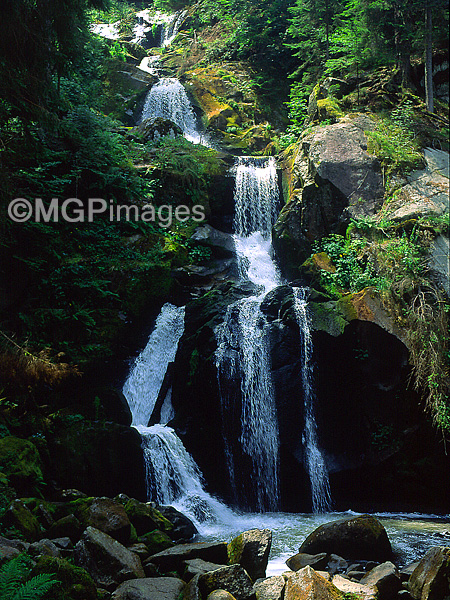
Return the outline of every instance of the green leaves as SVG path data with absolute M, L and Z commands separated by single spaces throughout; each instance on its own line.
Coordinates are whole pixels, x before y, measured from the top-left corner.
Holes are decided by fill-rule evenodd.
M 41 574 L 27 580 L 31 569 L 30 561 L 22 555 L 6 562 L 0 569 L 0 600 L 39 600 L 58 582 L 51 575 Z

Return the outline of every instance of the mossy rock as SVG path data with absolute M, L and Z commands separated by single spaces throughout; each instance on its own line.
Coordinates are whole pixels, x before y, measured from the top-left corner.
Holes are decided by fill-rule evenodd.
M 40 538 L 42 532 L 40 524 L 36 518 L 21 500 L 14 500 L 1 518 L 1 527 L 3 535 L 7 536 L 11 535 L 7 530 L 12 530 L 12 537 L 16 536 L 13 534 L 18 534 L 28 541 L 33 542 Z
M 43 481 L 43 477 L 41 461 L 40 457 L 35 445 L 30 441 L 11 436 L 8 436 L 0 439 L 0 469 L 8 479 L 11 485 L 17 490 L 20 495 L 26 496 L 35 494 L 37 489 Z
M 311 328 L 314 330 L 324 331 L 333 336 L 336 337 L 342 334 L 349 321 L 344 318 L 335 301 L 331 301 L 329 302 L 311 302 L 308 304 L 311 323 Z
M 317 117 L 320 122 L 329 120 L 333 123 L 337 121 L 343 114 L 338 105 L 335 101 L 330 98 L 325 98 L 317 101 Z
M 130 499 L 125 505 L 125 511 L 132 524 L 135 527 L 138 537 L 156 529 L 167 533 L 173 529 L 172 523 L 162 515 L 163 514 L 148 504 L 140 502 L 134 499 Z
M 44 574 L 51 574 L 59 583 L 54 585 L 52 589 L 45 596 L 46 600 L 97 600 L 97 589 L 93 580 L 89 574 L 85 569 L 73 565 L 68 560 L 46 556 L 40 556 L 35 566 L 32 571 L 32 576 Z
M 152 555 L 167 549 L 174 546 L 174 543 L 167 534 L 159 530 L 155 529 L 155 530 L 144 535 L 139 537 L 139 541 L 145 544 L 148 549 L 149 553 Z

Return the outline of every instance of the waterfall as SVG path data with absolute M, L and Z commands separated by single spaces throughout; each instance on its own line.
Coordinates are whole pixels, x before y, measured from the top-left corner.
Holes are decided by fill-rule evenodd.
M 132 425 L 147 425 L 151 416 L 169 364 L 174 360 L 179 340 L 184 330 L 184 308 L 165 303 L 156 321 L 155 327 L 145 348 L 137 358 L 123 387 L 123 391 L 132 413 Z
M 163 25 L 161 33 L 160 47 L 165 47 L 171 44 L 175 38 L 183 22 L 187 15 L 187 11 L 179 11 L 169 17 Z
M 185 138 L 194 143 L 200 143 L 201 137 L 198 131 L 196 120 L 193 109 L 186 92 L 181 83 L 175 78 L 162 78 L 151 88 L 147 95 L 141 117 L 141 122 L 146 119 L 150 119 L 154 120 L 159 117 L 173 122 L 179 126 L 183 132 Z
M 306 288 L 297 288 L 293 288 L 295 302 L 294 307 L 297 320 L 302 338 L 302 376 L 304 400 L 304 407 L 305 423 L 302 441 L 304 447 L 307 469 L 310 477 L 313 512 L 326 512 L 331 510 L 331 500 L 328 475 L 324 458 L 318 443 L 317 426 L 315 415 L 315 396 L 313 386 L 313 369 L 311 361 L 312 355 L 312 342 L 308 316 L 306 296 L 307 292 Z
M 267 333 L 269 325 L 259 307 L 266 293 L 280 283 L 278 271 L 271 257 L 270 231 L 275 219 L 278 202 L 278 189 L 274 159 L 258 159 L 244 157 L 238 159 L 235 168 L 236 179 L 235 192 L 235 238 L 242 280 L 248 279 L 260 287 L 261 294 L 242 299 L 228 307 L 224 322 L 216 330 L 217 343 L 216 362 L 221 400 L 224 439 L 231 484 L 237 502 L 256 507 L 259 511 L 276 509 L 278 501 L 278 459 L 279 439 Z M 251 487 L 242 479 L 250 474 L 252 478 Z M 247 465 L 247 472 L 242 476 L 242 462 Z M 240 391 L 236 393 L 235 382 L 240 382 Z

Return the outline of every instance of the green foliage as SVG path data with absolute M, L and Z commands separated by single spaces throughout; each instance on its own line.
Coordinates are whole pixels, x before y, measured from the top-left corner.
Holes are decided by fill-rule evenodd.
M 0 570 L 0 600 L 38 600 L 48 593 L 57 582 L 51 575 L 45 574 L 40 574 L 30 578 L 30 574 L 32 567 L 31 559 L 22 555 L 5 563 Z

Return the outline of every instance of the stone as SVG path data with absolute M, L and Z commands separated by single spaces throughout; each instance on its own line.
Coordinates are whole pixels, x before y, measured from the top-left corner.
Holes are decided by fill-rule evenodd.
M 48 539 L 41 539 L 41 540 L 30 545 L 30 547 L 28 551 L 31 556 L 46 555 L 51 556 L 57 558 L 61 558 L 61 552 L 57 545 L 53 542 Z
M 3 545 L 0 541 L 0 560 L 2 564 L 6 561 L 15 558 L 21 554 L 20 550 L 11 546 Z
M 32 542 L 38 540 L 41 536 L 41 528 L 36 518 L 21 500 L 14 500 L 1 518 L 1 522 L 3 526 L 16 528 L 23 536 L 27 541 Z
M 88 510 L 87 520 L 88 524 L 97 529 L 106 533 L 124 545 L 129 543 L 131 531 L 131 523 L 123 505 L 109 498 L 95 498 Z
M 65 556 L 72 553 L 73 549 L 73 544 L 70 538 L 68 537 L 63 537 L 59 538 L 54 538 L 51 540 L 55 545 L 61 552 L 62 556 Z
M 235 242 L 233 236 L 213 228 L 208 224 L 204 224 L 196 228 L 190 239 L 213 248 L 216 252 L 220 248 L 222 255 L 227 256 L 235 255 L 236 251 Z
M 369 560 L 386 560 L 392 557 L 392 548 L 385 529 L 378 520 L 370 515 L 361 515 L 361 516 L 346 518 L 321 525 L 309 535 L 300 547 L 299 552 L 305 552 L 313 554 L 321 552 L 335 553 L 346 558 L 358 558 L 362 556 Z
M 159 117 L 155 119 L 146 119 L 140 124 L 132 129 L 128 135 L 144 143 L 151 141 L 156 141 L 163 137 L 168 136 L 173 138 L 177 136 L 184 135 L 180 127 L 172 121 Z
M 358 571 L 350 570 L 352 571 L 347 571 L 346 575 L 351 579 L 354 580 L 360 581 L 366 574 L 366 572 L 364 571 Z
M 47 534 L 50 539 L 59 538 L 70 538 L 71 541 L 75 543 L 79 540 L 83 531 L 83 526 L 76 516 L 72 514 L 70 514 L 56 521 L 47 532 Z
M 17 491 L 18 495 L 24 497 L 36 495 L 36 487 L 43 481 L 42 466 L 39 453 L 35 445 L 30 441 L 12 436 L 6 436 L 0 439 L 0 470 L 8 479 L 12 487 Z
M 400 578 L 403 584 L 409 581 L 410 577 L 416 568 L 419 564 L 420 561 L 416 561 L 414 562 L 404 566 L 399 572 Z
M 305 553 L 299 553 L 286 560 L 286 565 L 293 571 L 298 571 L 306 566 L 310 566 L 317 571 L 318 570 L 324 570 L 328 564 L 328 553 L 322 553 L 314 555 Z
M 258 581 L 254 584 L 253 589 L 256 595 L 256 600 L 283 600 L 284 591 L 286 583 L 284 576 L 280 575 L 278 576 L 274 576 Z
M 112 594 L 111 600 L 179 600 L 184 591 L 185 583 L 179 579 L 171 577 L 158 577 L 154 578 L 132 579 L 121 584 Z
M 178 510 L 171 506 L 159 506 L 158 509 L 161 514 L 171 523 L 172 527 L 168 532 L 171 539 L 178 542 L 178 543 L 190 541 L 198 532 L 198 531 L 193 522 L 189 518 L 178 511 Z
M 199 579 L 201 575 L 195 575 L 186 586 L 183 600 L 202 600 L 198 584 Z
M 224 566 L 214 571 L 199 576 L 198 585 L 202 597 L 206 597 L 213 591 L 218 589 L 228 591 L 234 596 L 236 600 L 255 600 L 255 596 L 251 579 L 242 566 L 236 564 L 228 566 Z
M 205 561 L 201 559 L 192 559 L 184 561 L 186 566 L 183 577 L 185 581 L 191 580 L 195 575 L 200 574 L 200 575 L 217 569 L 223 567 L 223 565 L 213 563 Z
M 59 590 L 56 585 L 48 597 L 55 598 L 63 598 L 66 600 L 98 600 L 97 591 L 94 581 L 86 570 L 73 564 L 64 558 L 58 558 L 47 556 L 38 557 L 31 573 L 32 576 L 46 574 L 50 574 L 62 584 Z
M 270 530 L 266 529 L 262 530 L 257 529 L 253 529 L 244 532 L 230 542 L 227 547 L 229 564 L 240 564 L 254 581 L 259 578 L 265 577 L 272 540 L 272 534 Z
M 442 600 L 449 597 L 450 583 L 450 547 L 446 546 L 437 546 L 430 549 L 421 560 L 412 573 L 410 578 L 408 587 L 411 594 L 415 600 Z
M 138 555 L 141 559 L 141 560 L 145 560 L 149 556 L 149 552 L 146 545 L 143 543 L 136 543 L 129 546 L 128 545 L 128 549 Z
M 140 560 L 137 555 L 130 551 L 110 536 L 90 526 L 85 531 L 81 539 L 75 546 L 74 559 L 77 565 L 83 567 L 88 571 L 99 586 L 111 591 L 119 584 L 129 579 L 143 578 L 145 574 Z
M 153 555 L 174 546 L 174 543 L 168 535 L 167 533 L 160 531 L 157 529 L 140 537 L 139 540 L 146 546 L 149 555 Z
M 228 563 L 227 546 L 225 543 L 205 542 L 200 543 L 180 544 L 151 556 L 149 560 L 157 566 L 161 572 L 178 571 L 179 573 L 182 568 L 184 561 L 196 558 L 200 558 L 206 561 L 224 565 Z
M 348 562 L 343 558 L 335 554 L 330 554 L 328 561 L 327 570 L 333 575 L 340 572 L 344 572 L 348 567 Z
M 342 594 L 337 587 L 318 574 L 311 568 L 311 567 L 307 566 L 293 574 L 287 579 L 284 600 L 341 600 Z
M 376 590 L 373 586 L 364 585 L 360 583 L 353 582 L 340 575 L 335 575 L 332 579 L 332 583 L 342 592 L 345 594 L 354 594 L 359 597 L 360 600 L 376 600 Z
M 209 594 L 207 598 L 207 600 L 236 600 L 234 596 L 230 593 L 224 590 L 215 590 Z
M 150 505 L 151 504 L 140 502 L 132 498 L 127 501 L 124 508 L 127 515 L 135 529 L 138 536 L 141 536 L 156 529 L 168 533 L 173 529 L 173 525 L 161 512 Z
M 379 600 L 394 600 L 396 597 L 398 592 L 402 587 L 400 578 L 396 567 L 392 562 L 388 561 L 379 565 L 367 573 L 361 580 L 361 584 L 373 587 L 377 590 L 377 596 Z

